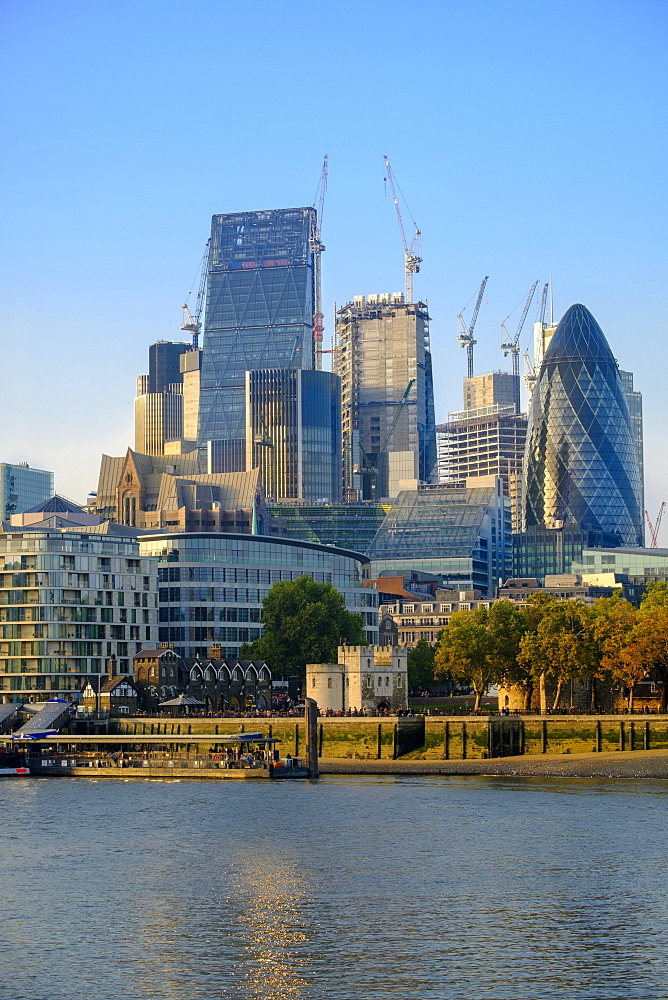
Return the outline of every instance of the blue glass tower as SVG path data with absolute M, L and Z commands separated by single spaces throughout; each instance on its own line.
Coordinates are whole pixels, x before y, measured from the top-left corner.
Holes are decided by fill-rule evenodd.
M 235 471 L 245 466 L 245 372 L 263 369 L 314 369 L 313 328 L 315 292 L 315 275 L 313 245 L 316 229 L 316 213 L 314 208 L 296 208 L 213 216 L 203 340 L 198 439 L 200 447 L 209 444 L 209 455 L 214 457 L 212 471 Z
M 617 364 L 603 333 L 590 312 L 583 305 L 575 304 L 566 312 L 549 344 L 542 363 L 530 406 L 525 457 L 524 488 L 524 530 L 538 526 L 555 529 L 574 524 L 580 529 L 604 532 L 609 545 L 641 546 L 643 542 L 640 470 L 627 402 Z

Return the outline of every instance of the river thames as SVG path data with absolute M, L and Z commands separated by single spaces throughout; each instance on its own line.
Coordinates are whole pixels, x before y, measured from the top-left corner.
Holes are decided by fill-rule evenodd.
M 664 873 L 668 783 L 655 781 L 461 777 L 365 777 L 325 777 L 317 783 L 152 782 L 72 779 L 4 779 L 0 784 L 2 850 L 0 854 L 2 995 L 11 1000 L 216 1000 L 320 1000 L 385 1000 L 390 997 L 423 1000 L 570 1000 L 654 1000 L 668 996 L 667 900 Z

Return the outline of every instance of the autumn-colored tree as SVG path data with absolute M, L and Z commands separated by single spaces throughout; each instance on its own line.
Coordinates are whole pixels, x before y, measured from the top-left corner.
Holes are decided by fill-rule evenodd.
M 593 609 L 594 621 L 594 634 L 599 644 L 600 652 L 599 676 L 625 687 L 628 693 L 628 702 L 629 710 L 633 709 L 633 698 L 635 686 L 646 674 L 648 667 L 638 659 L 636 644 L 637 636 L 635 632 L 638 613 L 631 603 L 616 594 L 609 598 L 600 598 L 596 601 Z
M 639 609 L 635 612 L 633 626 L 619 642 L 624 654 L 620 656 L 621 670 L 618 664 L 617 675 L 627 688 L 629 699 L 629 710 L 633 709 L 633 697 L 636 684 L 647 676 L 660 683 L 661 691 L 661 709 L 666 710 L 666 686 L 668 679 L 668 584 L 662 581 L 654 581 L 649 584 Z

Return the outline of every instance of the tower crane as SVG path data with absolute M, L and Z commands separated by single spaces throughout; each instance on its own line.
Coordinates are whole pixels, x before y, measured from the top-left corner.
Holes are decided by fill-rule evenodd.
M 195 307 L 195 313 L 193 316 L 186 301 L 182 307 L 183 313 L 183 319 L 180 328 L 182 330 L 191 333 L 193 340 L 193 349 L 197 349 L 199 345 L 199 337 L 201 330 L 201 320 L 204 303 L 208 273 L 208 266 L 210 250 L 210 239 L 206 244 L 200 267 L 200 282 Z
M 516 414 L 520 414 L 520 384 L 519 357 L 520 351 L 519 340 L 538 282 L 538 278 L 532 286 L 528 295 L 514 338 L 511 340 L 505 323 L 512 313 L 501 323 L 501 327 L 507 339 L 500 344 L 505 356 L 512 355 L 512 366 L 514 401 Z
M 321 237 L 325 195 L 327 190 L 328 168 L 328 157 L 325 153 L 314 205 L 316 209 L 316 220 L 310 243 L 314 264 L 314 300 L 313 333 L 314 360 L 316 369 L 320 370 L 322 366 L 322 354 L 327 352 L 323 351 L 322 347 L 324 331 L 324 315 L 322 309 L 321 274 L 321 254 L 326 250 Z
M 468 327 L 462 315 L 463 311 L 457 317 L 460 323 L 461 328 L 457 338 L 462 348 L 466 347 L 467 353 L 467 378 L 473 377 L 473 347 L 477 342 L 473 337 L 473 333 L 489 276 L 485 276 L 481 283 L 476 303 L 470 323 Z
M 538 377 L 538 371 L 540 366 L 540 362 L 536 356 L 532 362 L 528 353 L 524 353 L 525 367 L 525 373 L 523 377 L 530 394 L 532 394 Z M 545 325 L 545 315 L 547 307 L 547 301 L 551 283 L 548 279 L 543 288 L 538 321 L 534 328 L 534 354 L 536 354 L 536 346 L 537 340 L 535 328 L 538 324 L 540 327 L 540 342 L 542 346 L 542 332 Z
M 421 252 L 421 233 L 411 214 L 411 219 L 415 228 L 412 240 L 409 246 L 407 238 L 395 185 L 394 177 L 390 161 L 385 153 L 383 157 L 386 170 L 386 181 L 390 182 L 390 187 L 404 248 L 405 266 L 405 304 L 413 303 L 413 275 L 419 272 L 422 261 Z M 404 202 L 410 216 L 410 212 L 404 198 Z
M 661 503 L 656 520 L 653 525 L 647 510 L 644 511 L 645 516 L 649 529 L 651 540 L 651 548 L 659 548 L 658 535 L 664 511 L 666 505 L 665 501 Z

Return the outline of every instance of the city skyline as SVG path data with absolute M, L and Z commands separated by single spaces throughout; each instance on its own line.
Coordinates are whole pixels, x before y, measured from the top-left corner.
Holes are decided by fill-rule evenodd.
M 230 85 L 219 132 L 207 131 L 206 155 L 184 156 L 184 131 L 200 137 L 211 109 L 200 78 L 176 70 L 183 58 L 180 4 L 163 4 L 157 33 L 151 4 L 90 11 L 84 3 L 3 6 L 4 69 L 13 99 L 5 114 L 11 146 L 3 254 L 7 368 L 15 374 L 6 390 L 9 412 L 22 415 L 20 433 L 5 421 L 0 458 L 55 471 L 57 490 L 80 501 L 95 484 L 100 451 L 120 455 L 131 442 L 134 375 L 145 368 L 146 349 L 154 340 L 180 340 L 180 306 L 196 274 L 212 214 L 305 204 L 315 195 L 322 154 L 328 152 L 330 177 L 323 222 L 323 298 L 327 341 L 332 334 L 334 305 L 370 293 L 403 289 L 403 251 L 381 155 L 386 151 L 423 236 L 423 260 L 414 295 L 430 304 L 437 422 L 457 408 L 466 359 L 456 342 L 456 315 L 475 292 L 483 273 L 491 276 L 476 330 L 475 374 L 504 368 L 498 324 L 524 297 L 532 281 L 554 275 L 555 319 L 580 300 L 598 317 L 621 368 L 633 371 L 645 405 L 647 507 L 653 517 L 668 489 L 668 471 L 663 470 L 663 398 L 659 379 L 666 357 L 660 278 L 667 248 L 660 221 L 666 194 L 661 184 L 665 10 L 657 3 L 561 5 L 558 10 L 518 3 L 458 10 L 427 3 L 411 20 L 424 54 L 414 89 L 405 87 L 406 49 L 395 6 L 340 7 L 335 15 L 296 4 L 285 15 L 262 3 L 251 12 L 225 11 L 226 30 L 253 37 L 257 79 L 249 83 L 240 54 L 231 52 Z M 324 42 L 306 53 L 305 75 L 318 80 L 318 59 L 328 67 L 328 88 L 269 87 L 285 68 L 278 38 L 294 56 L 303 48 L 289 33 L 297 21 Z M 212 2 L 195 3 L 191 39 L 200 59 L 208 59 L 223 15 Z M 427 157 L 414 137 L 420 133 L 430 139 Z M 346 28 L 354 9 L 355 37 Z

